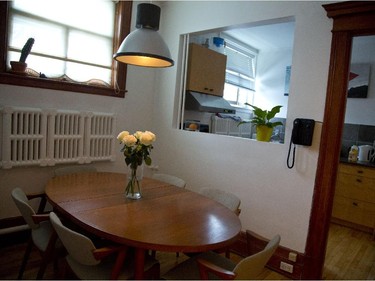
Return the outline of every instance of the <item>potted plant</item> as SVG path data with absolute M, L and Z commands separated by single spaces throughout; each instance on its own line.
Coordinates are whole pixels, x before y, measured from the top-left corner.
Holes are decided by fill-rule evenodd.
M 250 122 L 256 126 L 256 139 L 259 141 L 264 141 L 269 142 L 271 138 L 273 130 L 273 128 L 279 125 L 283 125 L 283 123 L 278 121 L 276 122 L 269 121 L 274 118 L 277 113 L 279 113 L 282 106 L 278 105 L 274 107 L 269 111 L 268 110 L 264 110 L 260 108 L 247 103 L 244 103 L 247 105 L 253 108 L 253 114 L 254 114 L 253 118 L 249 121 L 243 121 L 238 124 L 239 125 Z
M 25 73 L 26 68 L 27 66 L 26 61 L 27 57 L 30 53 L 33 45 L 35 41 L 34 38 L 29 38 L 23 47 L 21 51 L 21 55 L 19 61 L 11 61 L 10 63 L 13 71 L 17 73 Z

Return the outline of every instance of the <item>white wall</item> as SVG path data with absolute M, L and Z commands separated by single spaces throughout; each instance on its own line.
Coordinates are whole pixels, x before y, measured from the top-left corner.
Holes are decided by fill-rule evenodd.
M 254 105 L 262 108 L 263 109 L 271 110 L 275 105 L 282 105 L 280 112 L 276 116 L 280 118 L 287 118 L 288 96 L 284 96 L 285 86 L 286 66 L 292 66 L 292 50 L 280 49 L 282 50 L 276 50 L 260 52 L 258 56 L 257 67 L 257 75 L 255 92 L 254 97 Z
M 321 122 L 323 117 L 331 39 L 331 21 L 327 18 L 321 2 L 278 2 L 230 1 L 226 2 L 176 1 L 163 2 L 161 31 L 169 46 L 174 58 L 179 58 L 179 40 L 181 34 L 227 26 L 294 16 L 296 21 L 293 66 L 289 96 L 286 135 L 286 144 L 263 143 L 245 139 L 182 131 L 172 128 L 173 120 L 173 106 L 179 101 L 175 91 L 179 86 L 174 84 L 180 66 L 178 61 L 172 72 L 160 73 L 160 97 L 156 100 L 154 113 L 155 127 L 159 134 L 157 149 L 153 155 L 161 170 L 178 175 L 187 181 L 187 188 L 198 190 L 204 186 L 215 187 L 236 193 L 242 200 L 240 217 L 244 229 L 250 229 L 268 237 L 280 232 L 283 245 L 304 253 L 308 228 L 318 153 L 321 125 L 317 124 L 312 148 L 298 147 L 295 168 L 289 171 L 286 162 L 292 122 L 296 117 L 311 118 Z
M 40 89 L 0 85 L 0 104 L 36 107 L 53 107 L 118 113 L 117 129 L 130 131 L 150 129 L 156 133 L 157 139 L 152 156 L 155 165 L 159 165 L 160 171 L 174 174 L 187 180 L 187 189 L 198 190 L 204 186 L 220 188 L 237 194 L 242 199 L 240 220 L 244 229 L 250 229 L 268 238 L 279 232 L 282 238 L 281 244 L 297 251 L 304 252 L 308 228 L 318 153 L 321 126 L 317 124 L 312 148 L 298 147 L 295 168 L 290 171 L 286 166 L 286 161 L 292 121 L 297 117 L 311 118 L 321 122 L 323 116 L 329 60 L 331 36 L 331 22 L 326 16 L 320 2 L 249 2 L 241 1 L 215 2 L 211 1 L 203 2 L 166 1 L 162 3 L 162 17 L 160 31 L 170 48 L 177 64 L 172 68 L 158 70 L 129 67 L 127 83 L 128 93 L 126 99 L 121 99 Z M 286 144 L 263 143 L 245 139 L 182 131 L 173 128 L 177 102 L 176 93 L 177 88 L 176 79 L 179 67 L 178 55 L 180 34 L 236 24 L 260 21 L 289 16 L 294 16 L 296 20 L 295 39 L 286 132 Z M 18 186 L 28 191 L 42 190 L 48 179 L 52 176 L 53 168 L 33 167 L 35 168 L 16 168 L 9 170 L 0 170 L 0 219 L 19 215 L 10 198 L 11 189 Z M 116 162 L 95 164 L 102 170 L 125 172 L 123 160 L 119 151 Z

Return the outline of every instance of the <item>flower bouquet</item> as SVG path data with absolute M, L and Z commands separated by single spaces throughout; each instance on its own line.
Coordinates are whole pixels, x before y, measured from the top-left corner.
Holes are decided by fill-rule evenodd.
M 149 131 L 141 132 L 143 131 L 138 131 L 132 135 L 127 131 L 122 131 L 117 138 L 123 145 L 122 151 L 125 157 L 125 163 L 129 168 L 127 185 L 125 191 L 126 197 L 133 199 L 137 199 L 141 198 L 141 182 L 143 174 L 143 160 L 146 165 L 151 165 L 152 161 L 150 154 L 153 145 L 152 145 L 156 138 L 155 134 Z M 140 168 L 138 174 L 137 173 L 138 168 Z

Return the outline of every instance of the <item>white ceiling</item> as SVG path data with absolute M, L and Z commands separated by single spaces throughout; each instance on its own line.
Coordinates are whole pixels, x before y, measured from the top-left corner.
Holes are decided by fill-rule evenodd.
M 287 22 L 257 26 L 253 27 L 243 27 L 226 30 L 223 33 L 227 34 L 236 39 L 261 51 L 265 51 L 273 49 L 292 49 L 293 45 L 294 37 L 294 28 L 295 24 L 293 20 L 293 22 Z

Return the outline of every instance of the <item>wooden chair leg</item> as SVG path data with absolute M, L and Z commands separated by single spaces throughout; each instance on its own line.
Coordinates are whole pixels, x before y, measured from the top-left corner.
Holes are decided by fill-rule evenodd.
M 37 279 L 39 280 L 43 279 L 43 276 L 46 268 L 49 262 L 53 257 L 55 249 L 55 247 L 57 239 L 57 233 L 54 231 L 53 230 L 46 249 L 44 253 L 42 253 L 42 260 L 41 265 L 37 274 Z
M 32 238 L 30 238 L 23 258 L 17 279 L 21 280 L 29 257 L 33 246 L 33 243 Z
M 230 250 L 227 249 L 225 252 L 225 257 L 228 259 L 230 259 Z

